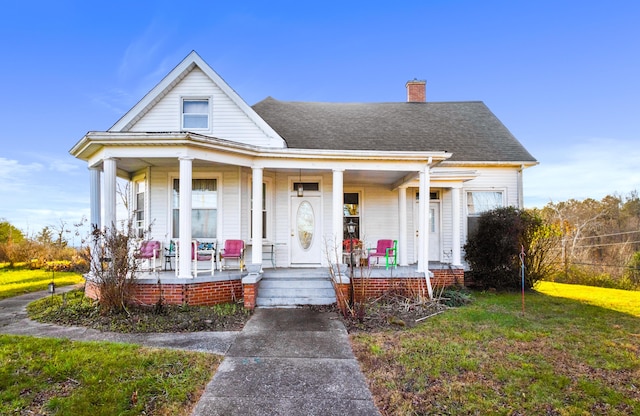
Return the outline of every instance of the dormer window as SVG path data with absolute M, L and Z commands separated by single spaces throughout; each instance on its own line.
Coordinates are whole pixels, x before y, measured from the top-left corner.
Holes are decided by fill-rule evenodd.
M 182 107 L 182 129 L 209 129 L 209 99 L 184 99 Z

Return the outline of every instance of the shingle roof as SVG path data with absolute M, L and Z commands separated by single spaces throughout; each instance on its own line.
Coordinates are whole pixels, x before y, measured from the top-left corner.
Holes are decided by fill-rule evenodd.
M 445 151 L 453 153 L 451 161 L 463 161 L 536 162 L 533 157 L 482 102 L 368 103 L 284 102 L 269 97 L 254 105 L 253 109 L 286 141 L 289 148 L 312 149 L 398 151 Z

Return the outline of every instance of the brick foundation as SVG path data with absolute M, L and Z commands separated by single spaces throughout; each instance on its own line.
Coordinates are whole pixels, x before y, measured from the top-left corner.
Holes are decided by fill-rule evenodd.
M 243 288 L 240 280 L 226 280 L 220 281 L 185 283 L 150 284 L 146 283 L 139 283 L 134 286 L 134 302 L 139 305 L 145 305 L 147 306 L 157 304 L 162 295 L 165 304 L 174 305 L 186 304 L 196 306 L 208 306 L 217 304 L 234 302 L 243 298 Z M 99 295 L 99 290 L 96 284 L 89 281 L 87 281 L 85 289 L 85 295 L 96 300 Z
M 186 304 L 191 305 L 210 305 L 233 302 L 243 298 L 245 308 L 252 310 L 256 307 L 256 300 L 258 293 L 258 283 L 247 283 L 243 285 L 241 279 L 210 281 L 187 281 L 178 283 L 173 278 L 170 283 L 159 284 L 154 281 L 139 282 L 135 285 L 134 296 L 135 302 L 140 305 L 155 305 L 162 295 L 165 304 L 176 305 Z M 428 296 L 425 279 L 421 277 L 354 277 L 355 301 L 361 301 L 378 297 L 393 290 L 408 296 L 416 295 Z M 445 286 L 458 286 L 464 284 L 464 271 L 460 269 L 432 269 L 433 276 L 431 283 L 434 289 Z M 351 284 L 335 284 L 338 307 L 345 311 L 351 298 Z M 85 286 L 85 296 L 98 300 L 99 294 L 98 286 L 88 279 Z
M 244 302 L 244 307 L 247 309 L 252 310 L 256 307 L 257 289 L 257 283 L 253 283 L 249 284 L 243 284 Z
M 414 296 L 419 296 L 428 297 L 428 292 L 425 279 L 421 277 L 353 277 L 355 302 L 367 301 L 366 300 L 379 297 L 386 293 L 395 292 L 409 297 Z M 453 286 L 462 286 L 464 281 L 464 271 L 460 269 L 448 270 L 450 269 L 443 269 L 439 270 L 431 270 L 434 276 L 430 279 L 432 287 L 435 290 L 439 288 Z M 338 307 L 344 311 L 350 298 L 351 284 L 335 284 L 337 293 Z M 344 299 L 341 305 L 340 299 Z

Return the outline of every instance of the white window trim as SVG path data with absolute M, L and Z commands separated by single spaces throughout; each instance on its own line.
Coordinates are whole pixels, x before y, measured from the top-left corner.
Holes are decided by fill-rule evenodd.
M 189 95 L 180 97 L 179 116 L 179 124 L 182 131 L 207 132 L 211 132 L 213 123 L 213 96 L 193 96 Z M 208 119 L 208 128 L 185 128 L 184 125 L 184 112 L 183 114 L 184 101 L 204 101 L 205 99 L 208 103 L 208 111 L 207 115 Z
M 192 179 L 216 179 L 218 197 L 217 218 L 217 235 L 215 239 L 219 245 L 222 240 L 223 231 L 223 206 L 222 202 L 223 200 L 222 173 L 210 173 L 192 172 Z M 175 239 L 172 234 L 173 226 L 173 210 L 172 197 L 173 183 L 174 179 L 180 179 L 179 172 L 170 172 L 168 176 L 167 193 L 168 198 L 167 205 L 167 224 L 166 235 L 167 240 Z
M 129 210 L 129 214 L 133 221 L 136 237 L 138 237 L 138 232 L 139 228 L 137 224 L 136 214 L 137 202 L 137 197 L 136 182 L 144 182 L 145 189 L 143 203 L 144 220 L 142 226 L 143 233 L 148 230 L 149 224 L 149 220 L 150 192 L 147 171 L 133 176 L 131 179 L 131 187 L 130 194 L 131 202 Z

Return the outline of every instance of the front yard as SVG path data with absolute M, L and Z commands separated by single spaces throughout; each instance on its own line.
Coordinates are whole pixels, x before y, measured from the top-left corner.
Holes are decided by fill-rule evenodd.
M 49 284 L 53 281 L 56 287 L 83 283 L 84 279 L 80 273 L 72 272 L 48 271 L 44 269 L 12 269 L 5 267 L 0 267 L 0 299 L 6 298 L 43 290 L 47 290 Z
M 382 415 L 438 414 L 443 415 L 477 414 L 516 415 L 619 415 L 640 414 L 640 292 L 541 282 L 536 292 L 527 292 L 524 315 L 519 293 L 473 293 L 473 303 L 441 312 L 420 311 L 421 323 L 408 322 L 399 327 L 396 322 L 352 327 L 360 331 L 351 334 L 352 345 Z M 149 414 L 187 414 L 221 360 L 219 356 L 104 343 L 86 343 L 0 335 L 0 414 Z M 104 321 L 91 302 L 71 293 L 62 297 L 49 297 L 30 306 L 30 314 L 48 315 L 56 323 L 77 323 L 76 319 L 88 316 L 94 327 L 122 331 L 203 330 L 230 329 L 229 325 L 242 324 L 250 316 L 231 305 L 199 310 L 192 308 L 167 309 L 158 314 L 134 315 L 132 319 Z M 375 316 L 386 317 L 389 311 L 378 309 Z
M 188 415 L 223 357 L 211 354 L 146 348 L 132 345 L 90 342 L 74 342 L 66 340 L 0 335 L 0 414 L 5 415 L 47 414 L 87 416 L 114 415 Z
M 476 414 L 517 415 L 532 414 L 565 415 L 640 415 L 640 292 L 617 291 L 617 296 L 611 296 L 611 289 L 589 288 L 590 303 L 596 298 L 607 299 L 607 307 L 595 306 L 579 300 L 560 297 L 561 291 L 577 294 L 582 289 L 569 287 L 547 287 L 543 284 L 540 290 L 552 290 L 555 296 L 535 292 L 526 294 L 526 310 L 523 316 L 520 294 L 475 293 L 475 303 L 430 318 L 421 325 L 406 331 L 388 331 L 376 333 L 360 333 L 352 335 L 352 344 L 379 408 L 386 415 L 442 414 L 447 415 Z M 627 306 L 613 307 L 617 299 Z M 629 295 L 634 298 L 633 307 L 628 301 Z M 623 308 L 627 313 L 612 310 Z

